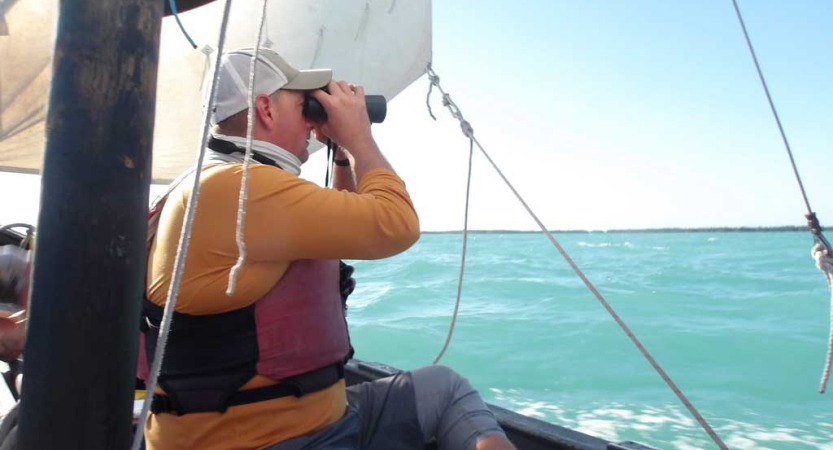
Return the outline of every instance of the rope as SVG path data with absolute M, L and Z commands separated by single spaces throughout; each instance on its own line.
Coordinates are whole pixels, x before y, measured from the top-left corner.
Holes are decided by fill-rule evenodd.
M 432 110 L 430 103 L 430 99 L 434 85 L 439 86 L 440 79 L 437 75 L 432 72 L 430 62 L 428 66 L 429 76 L 429 81 L 430 81 L 428 93 L 426 99 L 426 104 L 429 114 L 433 120 L 437 120 Z
M 570 257 L 528 205 L 494 162 L 479 142 L 471 133 L 471 125 L 464 120 L 458 107 L 445 92 L 437 80 L 435 85 L 443 95 L 443 103 L 460 123 L 464 133 L 474 142 L 489 162 L 557 250 L 587 287 L 651 365 L 715 443 L 722 450 L 729 450 L 725 444 L 674 382 L 642 344 L 630 329 Z M 426 69 L 432 82 L 439 79 L 429 64 Z
M 736 14 L 745 37 L 747 45 L 752 57 L 760 80 L 766 95 L 770 107 L 780 132 L 782 139 L 787 151 L 805 203 L 807 210 L 812 211 L 802 182 L 795 163 L 791 149 L 781 122 L 762 72 L 757 58 L 736 0 L 732 0 Z
M 231 0 L 226 0 L 219 38 L 218 55 L 215 64 L 209 95 L 209 104 L 203 113 L 203 125 L 193 184 L 191 191 L 175 260 L 175 264 L 165 306 L 152 365 L 146 385 L 146 394 L 131 448 L 133 450 L 139 450 L 143 440 L 144 430 L 163 361 L 165 349 L 169 333 L 179 289 L 182 273 L 184 268 L 199 190 L 199 184 L 208 136 L 210 112 L 215 101 L 216 86 L 219 78 L 219 65 L 224 45 L 229 14 L 231 4 Z
M 181 31 L 192 47 L 196 50 L 197 46 L 192 39 L 185 29 L 180 20 L 176 6 L 175 0 L 169 0 L 170 9 Z
M 804 186 L 797 168 L 793 154 L 763 74 L 738 5 L 737 0 L 732 0 L 735 11 L 762 86 L 765 93 L 771 110 L 778 127 L 783 142 L 787 152 L 807 210 L 806 217 L 816 245 L 813 249 L 813 254 L 817 253 L 816 248 L 820 246 L 819 252 L 829 255 L 833 252 L 833 248 L 824 236 L 817 218 L 810 205 Z M 831 360 L 833 356 L 833 298 L 831 304 L 831 319 L 830 323 L 831 331 L 828 348 L 827 357 L 819 393 L 824 393 L 830 370 Z M 823 271 L 821 264 L 817 263 L 818 268 Z M 829 282 L 830 271 L 827 272 Z
M 817 243 L 814 247 L 811 253 L 816 262 L 816 267 L 824 274 L 829 287 L 831 291 L 831 326 L 828 341 L 828 350 L 819 389 L 819 393 L 825 393 L 831 370 L 831 365 L 833 365 L 833 258 L 822 243 Z
M 236 239 L 239 256 L 229 275 L 229 283 L 225 294 L 231 296 L 234 292 L 238 275 L 246 259 L 246 249 L 243 235 L 248 187 L 249 170 L 252 154 L 252 149 L 254 114 L 254 96 L 253 92 L 255 77 L 255 68 L 263 32 L 266 14 L 267 0 L 263 0 L 257 38 L 250 64 L 248 99 L 248 110 L 246 144 L 246 150 L 243 165 L 243 173 L 239 198 L 237 216 Z
M 470 136 L 470 150 L 469 157 L 466 195 L 462 244 L 461 262 L 460 266 L 456 300 L 451 322 L 445 342 L 441 350 L 434 360 L 432 364 L 438 364 L 440 360 L 446 351 L 450 343 L 454 330 L 458 314 L 461 297 L 465 264 L 466 260 L 467 248 L 468 220 L 469 204 L 473 154 L 473 140 Z

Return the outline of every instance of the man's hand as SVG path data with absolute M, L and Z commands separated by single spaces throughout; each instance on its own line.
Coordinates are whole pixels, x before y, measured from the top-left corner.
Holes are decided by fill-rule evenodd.
M 373 140 L 371 132 L 364 91 L 362 87 L 350 84 L 344 81 L 330 81 L 328 88 L 329 93 L 319 89 L 309 93 L 321 103 L 327 113 L 328 121 L 316 126 L 316 137 L 320 140 L 324 137 L 323 143 L 328 138 L 345 148 L 359 151 L 373 145 Z
M 343 310 L 345 323 L 345 327 L 347 327 L 347 321 L 346 317 L 347 307 L 347 297 L 353 292 L 356 283 L 352 275 L 354 271 L 354 267 L 343 262 L 345 261 L 340 261 L 340 290 Z M 350 341 L 349 330 L 348 333 L 349 352 L 346 358 L 345 362 L 353 357 L 355 353 L 355 350 Z
M 356 283 L 352 275 L 354 271 L 354 267 L 345 263 L 340 260 L 340 289 L 341 297 L 344 309 L 346 310 L 346 301 L 349 295 L 354 291 Z

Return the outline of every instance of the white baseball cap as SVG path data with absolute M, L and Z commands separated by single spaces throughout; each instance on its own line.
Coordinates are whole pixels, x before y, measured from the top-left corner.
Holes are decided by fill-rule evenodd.
M 280 89 L 295 90 L 314 90 L 326 86 L 332 78 L 332 71 L 328 69 L 297 70 L 288 63 L 275 51 L 262 47 L 258 52 L 255 67 L 255 82 L 252 90 L 255 97 L 261 94 L 270 95 Z M 216 99 L 210 117 L 211 124 L 214 125 L 241 111 L 248 109 L 248 96 L 249 74 L 254 48 L 233 50 L 222 55 L 219 67 L 219 79 L 216 88 Z

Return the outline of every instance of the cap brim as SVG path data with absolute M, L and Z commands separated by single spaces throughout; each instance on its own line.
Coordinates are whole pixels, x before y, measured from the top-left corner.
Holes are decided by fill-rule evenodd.
M 312 90 L 322 88 L 328 84 L 332 78 L 332 69 L 313 69 L 300 71 L 296 76 L 280 89 L 295 90 Z

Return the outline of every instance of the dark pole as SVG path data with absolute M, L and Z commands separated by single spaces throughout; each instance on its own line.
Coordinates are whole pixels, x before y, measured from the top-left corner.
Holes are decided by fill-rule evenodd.
M 60 0 L 48 113 L 40 208 L 35 247 L 35 261 L 30 299 L 29 327 L 24 355 L 24 376 L 19 425 L 19 440 L 22 449 L 102 450 L 125 449 L 130 447 L 132 404 L 136 365 L 140 299 L 144 292 L 145 240 L 160 34 L 163 9 L 162 0 Z

